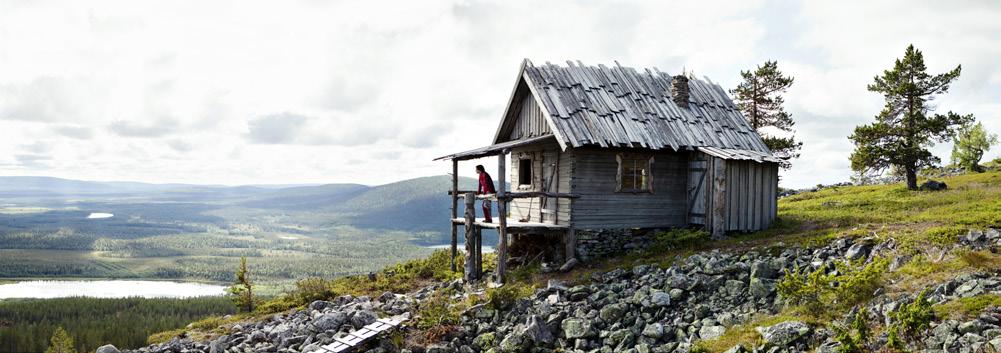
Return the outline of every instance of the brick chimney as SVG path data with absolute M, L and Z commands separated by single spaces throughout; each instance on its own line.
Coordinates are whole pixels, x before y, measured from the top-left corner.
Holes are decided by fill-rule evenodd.
M 689 97 L 690 93 L 687 76 L 682 75 L 673 76 L 671 87 L 672 100 L 679 106 L 683 108 L 689 108 Z

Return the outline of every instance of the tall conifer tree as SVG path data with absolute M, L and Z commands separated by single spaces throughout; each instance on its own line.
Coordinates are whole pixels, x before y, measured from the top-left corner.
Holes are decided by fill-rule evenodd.
M 792 84 L 794 80 L 791 76 L 786 76 L 778 69 L 776 61 L 768 61 L 751 71 L 741 71 L 743 82 L 730 92 L 735 96 L 736 104 L 750 124 L 762 137 L 764 142 L 772 152 L 785 155 L 791 158 L 798 158 L 802 143 L 795 140 L 793 136 L 787 137 L 772 136 L 763 131 L 770 127 L 785 132 L 793 132 L 794 122 L 790 114 L 785 111 L 783 107 L 784 99 L 782 95 Z M 781 164 L 785 168 L 789 168 L 791 164 L 787 160 Z
M 868 86 L 868 90 L 882 94 L 885 100 L 884 108 L 876 117 L 876 122 L 856 127 L 850 138 L 856 147 L 850 158 L 853 170 L 860 172 L 871 170 L 879 171 L 895 166 L 904 172 L 908 189 L 917 189 L 916 173 L 921 168 L 932 166 L 941 161 L 928 150 L 936 142 L 944 142 L 953 136 L 955 127 L 973 121 L 972 115 L 961 115 L 951 112 L 944 114 L 930 114 L 934 107 L 930 103 L 936 95 L 947 93 L 952 82 L 960 76 L 961 66 L 942 74 L 932 75 L 927 73 L 922 52 L 911 45 L 906 48 L 903 59 L 897 59 L 893 68 L 874 78 L 874 82 Z

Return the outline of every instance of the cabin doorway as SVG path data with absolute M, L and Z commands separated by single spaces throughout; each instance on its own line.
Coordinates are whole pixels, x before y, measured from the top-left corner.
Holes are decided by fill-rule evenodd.
M 690 160 L 688 164 L 688 185 L 687 189 L 688 203 L 688 219 L 690 224 L 706 226 L 707 190 L 709 184 L 708 177 L 708 161 L 702 158 L 701 155 Z

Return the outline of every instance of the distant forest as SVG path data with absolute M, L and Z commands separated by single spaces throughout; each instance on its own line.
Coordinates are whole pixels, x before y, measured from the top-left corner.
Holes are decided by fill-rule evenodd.
M 78 352 L 92 352 L 99 346 L 110 343 L 122 348 L 138 348 L 146 345 L 149 334 L 176 328 L 208 316 L 231 314 L 236 311 L 231 301 L 223 296 L 185 299 L 156 299 L 134 298 L 119 299 L 83 298 L 0 300 L 0 352 L 35 353 L 45 351 L 49 344 L 49 340 L 57 327 L 63 327 L 73 338 Z

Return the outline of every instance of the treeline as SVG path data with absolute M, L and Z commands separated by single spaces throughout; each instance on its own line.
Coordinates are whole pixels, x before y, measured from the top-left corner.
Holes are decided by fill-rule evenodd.
M 73 339 L 78 352 L 92 352 L 99 346 L 110 343 L 120 348 L 135 348 L 147 345 L 147 337 L 153 333 L 178 328 L 207 316 L 231 314 L 235 312 L 235 308 L 230 300 L 224 297 L 210 297 L 179 299 L 112 298 L 77 298 L 5 300 L 0 301 L 0 352 L 43 352 L 48 347 L 49 339 L 58 327 L 63 327 Z

